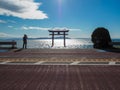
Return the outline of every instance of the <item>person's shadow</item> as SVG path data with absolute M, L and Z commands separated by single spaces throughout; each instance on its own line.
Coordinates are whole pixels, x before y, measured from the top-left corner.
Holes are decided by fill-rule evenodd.
M 23 50 L 23 48 L 21 48 L 14 51 L 15 52 L 19 52 Z

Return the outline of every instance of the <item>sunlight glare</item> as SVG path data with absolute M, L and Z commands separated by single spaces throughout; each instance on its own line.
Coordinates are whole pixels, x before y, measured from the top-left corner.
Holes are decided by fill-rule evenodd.
M 58 0 L 58 2 L 60 5 L 63 1 L 64 0 Z

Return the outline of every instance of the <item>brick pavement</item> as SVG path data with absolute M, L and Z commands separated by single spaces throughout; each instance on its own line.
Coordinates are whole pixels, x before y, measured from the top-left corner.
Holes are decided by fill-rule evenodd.
M 0 65 L 0 90 L 120 90 L 120 66 L 101 66 L 97 65 L 93 66 L 81 66 L 59 65 L 45 65 L 47 66 L 41 65 L 28 65 L 30 66 L 24 65 Z
M 100 51 L 95 49 L 64 49 L 66 50 L 58 49 L 29 49 L 25 50 L 12 50 L 8 52 L 1 52 L 0 55 L 0 90 L 120 90 L 120 84 L 119 86 L 120 80 L 120 55 L 119 53 L 111 52 Z M 96 64 L 99 62 L 101 62 L 105 64 L 109 61 L 111 65 L 78 65 L 80 63 L 84 64 L 86 62 L 90 63 L 92 62 Z M 56 65 L 43 65 L 46 64 L 52 63 L 52 62 L 56 63 L 58 64 Z M 59 65 L 58 63 L 63 63 L 64 62 L 68 65 Z M 19 64 L 23 62 L 27 62 L 28 65 L 23 64 Z M 115 62 L 119 64 L 117 65 L 113 65 Z M 11 62 L 12 62 L 16 64 L 11 64 Z M 68 64 L 72 64 L 70 65 L 69 66 Z M 35 64 L 30 64 L 33 63 Z
M 67 62 L 68 60 L 68 62 L 75 61 L 102 61 L 100 62 L 107 61 L 112 61 L 119 62 L 120 60 L 120 53 L 111 52 L 107 52 L 102 50 L 92 49 L 23 49 L 25 50 L 19 49 L 21 50 L 16 49 L 15 50 L 7 51 L 9 52 L 4 52 L 0 53 L 0 61 L 22 61 L 20 62 L 27 61 L 31 62 L 36 61 L 49 61 L 53 62 L 51 61 L 58 62 L 56 61 L 60 62 L 63 61 Z

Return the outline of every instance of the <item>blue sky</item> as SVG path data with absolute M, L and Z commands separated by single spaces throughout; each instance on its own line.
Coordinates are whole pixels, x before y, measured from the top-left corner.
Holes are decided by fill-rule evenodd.
M 120 38 L 120 0 L 0 0 L 0 37 L 22 37 L 25 33 L 26 35 L 27 33 L 28 37 L 48 37 L 49 35 L 48 30 L 50 29 L 57 28 L 61 29 L 66 28 L 70 30 L 69 35 L 69 37 L 74 38 L 79 38 L 77 37 L 83 38 L 87 38 L 91 37 L 91 34 L 95 28 L 100 27 L 104 27 L 108 29 L 110 33 L 112 38 Z

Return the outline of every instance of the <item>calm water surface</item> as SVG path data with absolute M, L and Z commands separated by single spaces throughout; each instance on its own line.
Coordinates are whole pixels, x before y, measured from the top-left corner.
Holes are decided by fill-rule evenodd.
M 90 39 L 66 39 L 66 47 L 64 47 L 63 40 L 64 39 L 55 39 L 54 42 L 54 47 L 51 47 L 52 41 L 51 39 L 35 39 L 31 40 L 33 39 L 28 39 L 28 43 L 27 47 L 30 48 L 49 48 L 53 49 L 51 48 L 56 49 L 54 48 L 59 49 L 64 49 L 62 48 L 66 49 L 79 48 L 93 48 L 93 45 Z M 17 46 L 18 48 L 22 48 L 22 45 L 23 43 L 21 39 L 15 39 L 17 40 L 13 40 L 17 42 Z M 1 40 L 4 41 L 13 41 L 11 39 L 7 39 L 5 40 Z
M 52 41 L 51 39 L 28 39 L 28 46 L 27 44 L 28 48 L 43 48 L 44 49 L 45 48 L 56 49 L 54 48 L 59 49 L 74 49 L 78 48 L 83 49 L 88 49 L 93 48 L 93 42 L 92 44 L 91 39 L 87 38 L 85 39 L 66 39 L 66 47 L 64 47 L 63 43 L 63 39 L 55 39 L 54 42 L 54 47 L 51 47 Z M 22 43 L 23 45 L 22 39 L 14 39 L 17 43 L 17 47 L 20 48 L 22 48 Z M 1 41 L 12 41 L 12 39 L 3 39 L 5 40 L 0 40 Z M 114 43 L 115 41 L 120 42 L 120 39 L 113 39 Z

